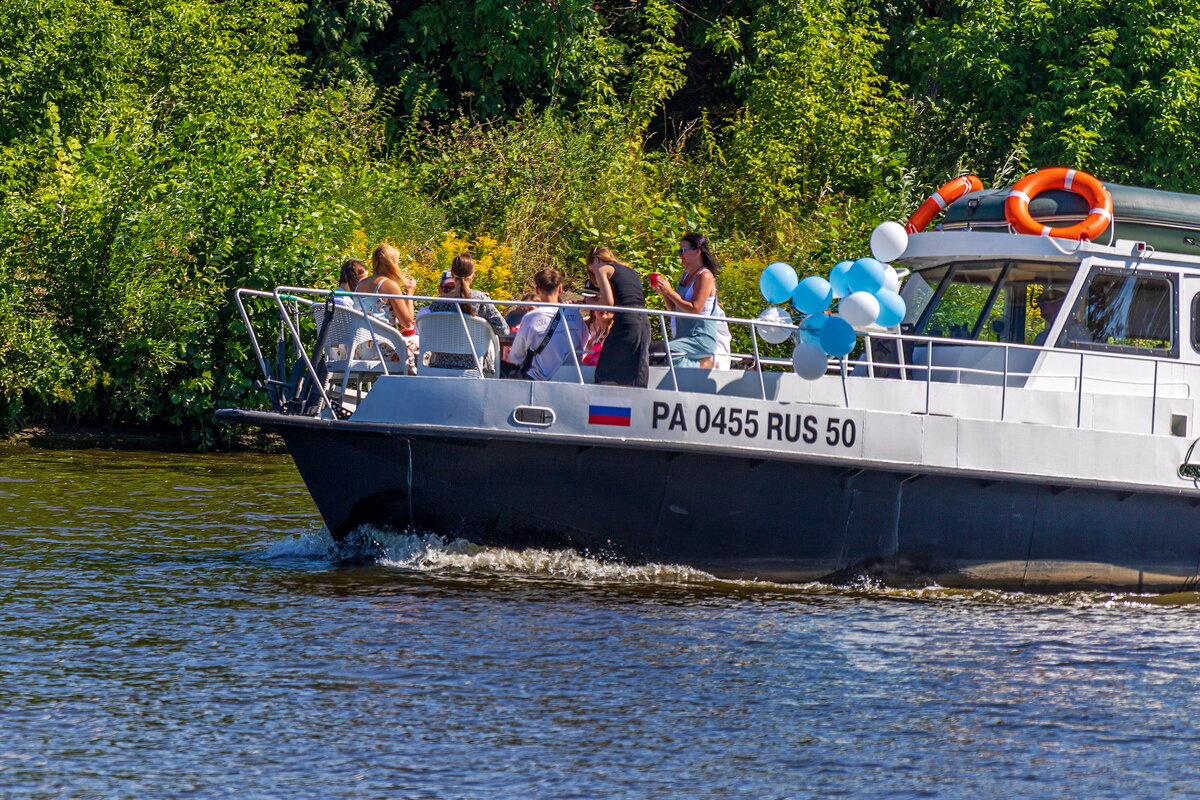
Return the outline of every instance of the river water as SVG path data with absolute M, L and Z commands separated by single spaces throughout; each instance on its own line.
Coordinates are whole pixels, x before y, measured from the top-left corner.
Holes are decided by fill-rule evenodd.
M 628 568 L 561 553 L 490 551 L 437 536 L 366 531 L 352 550 L 335 551 L 289 459 L 278 456 L 209 456 L 0 448 L 0 796 L 7 798 L 818 798 L 1166 797 L 1200 793 L 1200 754 L 1190 702 L 1200 694 L 1200 607 L 1193 596 L 1056 595 L 734 583 L 670 565 Z

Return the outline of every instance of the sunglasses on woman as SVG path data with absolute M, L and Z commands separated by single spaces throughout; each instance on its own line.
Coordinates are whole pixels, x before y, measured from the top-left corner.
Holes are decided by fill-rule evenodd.
M 692 247 L 680 247 L 677 252 L 679 256 L 683 255 L 687 252 L 695 251 L 698 248 Z

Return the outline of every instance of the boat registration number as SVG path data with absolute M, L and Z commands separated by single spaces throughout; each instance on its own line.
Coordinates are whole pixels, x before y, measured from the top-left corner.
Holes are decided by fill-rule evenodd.
M 758 409 L 727 406 L 712 407 L 701 402 L 689 410 L 684 404 L 655 401 L 652 408 L 652 428 L 656 430 L 695 432 L 701 434 L 716 433 L 732 437 L 779 442 L 814 444 L 820 443 L 830 447 L 853 448 L 859 436 L 858 424 L 854 418 L 783 412 L 762 412 Z

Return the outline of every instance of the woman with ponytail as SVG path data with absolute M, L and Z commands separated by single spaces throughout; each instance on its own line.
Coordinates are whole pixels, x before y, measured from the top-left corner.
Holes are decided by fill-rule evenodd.
M 455 288 L 445 296 L 454 298 L 490 301 L 490 296 L 484 292 L 470 288 L 476 273 L 474 258 L 466 253 L 460 253 L 453 259 L 451 268 L 442 273 L 441 284 L 445 285 L 452 280 Z M 509 334 L 509 328 L 503 317 L 492 303 L 454 303 L 442 301 L 434 301 L 428 307 L 430 312 L 454 312 L 460 307 L 464 314 L 483 317 L 493 328 L 499 336 Z
M 482 317 L 489 323 L 499 336 L 509 334 L 509 328 L 503 317 L 491 302 L 489 294 L 470 288 L 476 273 L 474 258 L 466 253 L 459 253 L 453 260 L 451 268 L 442 273 L 440 285 L 444 286 L 453 281 L 453 289 L 442 295 L 446 297 L 484 301 L 477 303 L 455 303 L 444 301 L 433 301 L 428 307 L 429 312 L 457 312 L 460 308 L 463 314 Z M 446 369 L 475 369 L 474 357 L 467 355 L 434 352 L 430 355 L 429 366 Z M 490 353 L 484 364 L 485 371 L 489 372 L 495 369 Z

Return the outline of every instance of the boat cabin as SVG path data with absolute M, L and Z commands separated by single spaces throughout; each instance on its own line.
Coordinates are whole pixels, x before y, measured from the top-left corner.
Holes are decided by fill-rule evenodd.
M 911 347 L 908 363 L 948 368 L 934 371 L 933 381 L 993 383 L 1005 374 L 1027 380 L 1062 365 L 1065 354 L 1124 355 L 1200 364 L 1200 327 L 1194 323 L 1200 310 L 1200 258 L 1171 253 L 1156 253 L 1140 243 L 1120 240 L 1109 246 L 1074 243 L 1069 247 L 1046 237 L 965 231 L 914 235 L 902 262 L 913 269 L 902 290 L 908 308 L 900 332 L 934 340 Z M 1133 365 L 1123 360 L 1103 359 L 1093 361 L 1116 380 Z M 979 347 L 984 343 L 1024 346 L 1007 348 Z M 983 370 L 990 374 L 949 370 L 953 367 Z

